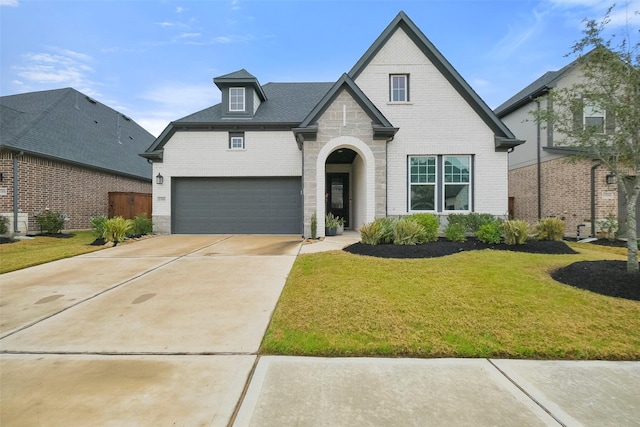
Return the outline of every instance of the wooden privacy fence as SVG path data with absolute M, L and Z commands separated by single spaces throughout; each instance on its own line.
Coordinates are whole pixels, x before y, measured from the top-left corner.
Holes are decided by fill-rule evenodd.
M 140 214 L 146 214 L 147 218 L 151 218 L 152 210 L 152 194 L 146 193 L 122 192 L 109 192 L 109 210 L 108 217 L 120 216 L 126 219 L 132 219 Z

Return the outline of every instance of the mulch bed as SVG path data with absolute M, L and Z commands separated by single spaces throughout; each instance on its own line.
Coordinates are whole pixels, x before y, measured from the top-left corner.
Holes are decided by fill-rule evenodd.
M 354 254 L 385 258 L 408 259 L 441 257 L 465 251 L 488 249 L 543 254 L 577 254 L 562 241 L 530 241 L 523 245 L 508 245 L 504 244 L 492 245 L 483 243 L 475 239 L 469 239 L 465 242 L 452 242 L 445 239 L 439 239 L 438 241 L 419 245 L 369 245 L 358 243 L 345 247 L 344 251 Z M 604 295 L 640 301 L 640 273 L 627 273 L 626 268 L 626 261 L 604 261 L 586 261 L 573 263 L 552 273 L 552 278 L 564 284 Z M 607 240 L 599 241 L 594 244 L 625 247 L 625 243 L 612 243 Z

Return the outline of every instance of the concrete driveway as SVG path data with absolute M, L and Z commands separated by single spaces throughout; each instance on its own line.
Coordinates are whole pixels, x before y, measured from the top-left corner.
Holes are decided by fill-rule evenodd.
M 2 275 L 0 279 L 1 308 L 0 317 L 0 424 L 5 425 L 191 425 L 227 425 L 256 360 L 255 356 L 290 269 L 300 249 L 301 239 L 296 236 L 172 235 L 153 238 Z

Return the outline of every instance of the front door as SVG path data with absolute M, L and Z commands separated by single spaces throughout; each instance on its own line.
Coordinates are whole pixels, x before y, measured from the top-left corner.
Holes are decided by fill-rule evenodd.
M 349 173 L 327 173 L 326 178 L 326 205 L 327 213 L 332 213 L 334 216 L 343 218 L 345 222 L 345 227 L 349 227 Z

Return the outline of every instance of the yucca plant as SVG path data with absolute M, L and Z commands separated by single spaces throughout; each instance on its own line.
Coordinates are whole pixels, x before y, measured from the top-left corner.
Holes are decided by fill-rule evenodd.
M 502 226 L 504 234 L 504 240 L 507 245 L 520 245 L 525 244 L 529 234 L 529 225 L 526 221 L 520 220 L 511 220 L 503 222 Z
M 123 241 L 127 235 L 133 228 L 133 221 L 125 219 L 119 216 L 116 216 L 106 221 L 105 226 L 105 230 L 104 237 L 107 242 L 112 241 L 114 244 L 114 246 Z

